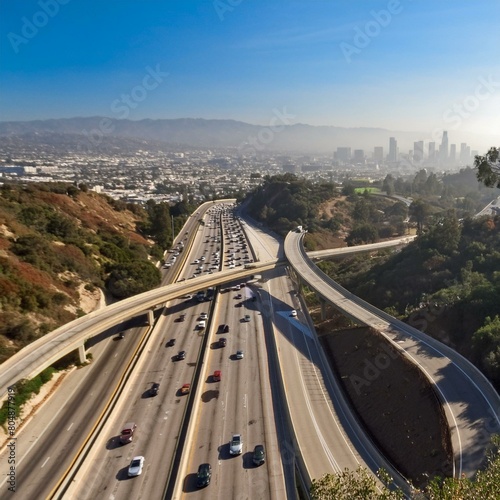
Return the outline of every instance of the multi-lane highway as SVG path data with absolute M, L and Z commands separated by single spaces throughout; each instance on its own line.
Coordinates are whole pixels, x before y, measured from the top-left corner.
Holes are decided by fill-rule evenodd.
M 197 490 L 196 471 L 200 463 L 210 463 L 212 468 L 211 489 L 200 492 L 203 498 L 230 497 L 236 490 L 246 497 L 280 498 L 283 490 L 283 474 L 279 467 L 279 456 L 272 407 L 262 396 L 269 395 L 269 375 L 261 359 L 265 352 L 262 324 L 253 299 L 252 289 L 239 281 L 229 285 L 211 301 L 199 300 L 196 295 L 170 301 L 156 324 L 146 351 L 122 396 L 122 402 L 117 407 L 77 477 L 70 493 L 81 499 L 108 496 L 119 498 L 161 498 L 165 491 L 165 475 L 173 466 L 173 460 L 179 441 L 188 398 L 196 398 L 189 421 L 192 428 L 182 452 L 182 467 L 172 479 L 177 495 Z M 178 280 L 196 280 L 199 275 L 253 260 L 239 223 L 218 206 L 208 211 L 193 241 L 193 251 L 183 256 L 185 262 Z M 131 444 L 119 445 L 118 432 L 125 422 L 134 422 L 138 426 Z M 145 456 L 143 474 L 130 480 L 127 476 L 128 462 L 136 455 Z M 228 442 L 232 433 L 241 433 L 243 440 L 242 454 L 237 457 L 229 457 Z M 252 464 L 253 449 L 256 444 L 263 445 L 267 455 L 265 463 L 258 467 Z M 199 362 L 204 364 L 199 384 L 194 384 L 195 368 Z M 153 382 L 160 383 L 159 395 L 152 397 L 149 391 Z M 269 463 L 279 470 L 274 481 L 270 481 Z M 195 392 L 182 394 L 181 387 L 188 382 Z M 186 358 L 181 360 L 176 357 L 180 349 L 186 352 Z M 205 334 L 208 338 L 206 353 L 202 349 Z M 220 338 L 226 338 L 226 345 L 222 348 Z M 237 350 L 243 353 L 242 359 L 238 359 Z M 197 327 L 204 320 L 206 328 Z
M 88 437 L 92 435 L 76 475 L 71 475 L 66 494 L 74 498 L 162 498 L 166 493 L 178 499 L 184 496 L 262 498 L 293 498 L 295 494 L 295 474 L 298 470 L 305 487 L 322 474 L 364 465 L 374 470 L 381 466 L 391 470 L 356 423 L 329 368 L 285 267 L 263 272 L 261 281 L 248 283 L 242 277 L 227 285 L 208 302 L 172 294 L 152 328 L 144 326 L 126 330 L 124 340 L 106 334 L 91 350 L 96 360 L 89 366 L 71 374 L 56 395 L 39 412 L 35 420 L 18 437 L 23 449 L 18 466 L 18 486 L 23 498 L 39 498 L 52 490 Z M 283 257 L 283 245 L 271 234 L 248 221 L 242 221 L 222 204 L 205 204 L 188 222 L 176 241 L 177 249 L 182 241 L 185 251 L 167 253 L 168 267 L 164 269 L 164 284 L 175 282 L 190 293 L 207 289 L 208 273 L 233 274 L 254 260 L 275 262 Z M 483 454 L 473 440 L 490 435 L 485 430 L 488 414 L 478 413 L 479 425 L 468 434 L 460 434 L 461 450 L 460 470 L 468 472 Z M 210 463 L 212 472 L 210 486 L 198 490 L 196 472 L 201 463 Z M 127 421 L 138 425 L 131 444 L 119 445 L 120 430 Z M 128 479 L 128 464 L 137 454 L 145 457 L 142 475 Z M 229 455 L 229 440 L 237 432 L 243 439 L 242 455 Z M 254 446 L 263 445 L 267 456 L 263 465 L 252 465 Z M 109 412 L 92 433 L 109 400 Z M 159 383 L 158 395 L 153 396 L 150 391 L 153 383 Z M 182 394 L 181 386 L 191 384 L 190 394 Z M 186 351 L 185 359 L 177 359 L 178 351 Z M 465 454 L 473 455 L 473 459 L 463 460 Z M 477 414 L 469 407 L 471 419 Z M 290 315 L 293 309 L 298 311 L 297 317 Z M 219 338 L 227 338 L 224 347 Z M 300 267 L 292 256 L 293 266 Z

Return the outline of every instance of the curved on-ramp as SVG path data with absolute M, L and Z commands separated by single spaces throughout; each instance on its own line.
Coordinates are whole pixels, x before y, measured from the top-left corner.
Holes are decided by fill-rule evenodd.
M 302 281 L 324 300 L 330 303 L 350 317 L 377 330 L 383 335 L 403 354 L 418 366 L 434 385 L 444 407 L 452 437 L 455 476 L 466 474 L 469 478 L 484 464 L 485 452 L 488 447 L 492 435 L 500 432 L 500 398 L 491 384 L 476 367 L 455 351 L 416 329 L 396 319 L 355 296 L 318 269 L 306 253 L 302 244 L 303 233 L 291 233 L 287 235 L 285 242 L 285 254 L 288 261 Z M 407 342 L 401 343 L 403 337 Z

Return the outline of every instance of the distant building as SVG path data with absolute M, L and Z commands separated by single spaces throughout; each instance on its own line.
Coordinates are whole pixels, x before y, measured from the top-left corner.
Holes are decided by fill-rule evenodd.
M 395 162 L 398 160 L 397 143 L 396 139 L 394 137 L 390 137 L 389 142 L 389 151 L 388 158 L 387 158 L 389 162 Z
M 337 147 L 337 151 L 334 154 L 334 159 L 335 159 L 341 162 L 350 162 L 351 160 L 351 148 L 349 147 Z
M 434 162 L 436 159 L 436 143 L 434 142 L 429 142 L 428 147 L 428 158 L 429 162 Z
M 449 159 L 450 163 L 455 163 L 456 161 L 456 144 L 451 144 L 450 146 L 450 150 Z
M 384 147 L 374 147 L 373 160 L 376 162 L 382 162 L 384 161 L 383 148 Z
M 415 142 L 414 143 L 413 156 L 413 160 L 416 162 L 422 162 L 424 157 L 424 142 L 422 141 L 417 141 Z
M 448 135 L 447 131 L 443 131 L 442 141 L 439 150 L 439 159 L 441 163 L 446 163 L 448 160 L 449 149 L 448 148 Z
M 355 151 L 354 149 L 353 162 L 357 164 L 361 164 L 365 163 L 365 157 L 364 150 L 360 149 L 356 149 Z

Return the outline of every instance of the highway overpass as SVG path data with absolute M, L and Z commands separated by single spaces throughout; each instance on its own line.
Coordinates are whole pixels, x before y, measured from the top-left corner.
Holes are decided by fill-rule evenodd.
M 500 397 L 489 382 L 476 367 L 452 349 L 414 328 L 369 304 L 342 287 L 318 268 L 307 255 L 302 244 L 304 233 L 291 233 L 285 239 L 285 255 L 301 282 L 306 284 L 324 301 L 329 303 L 349 317 L 362 324 L 372 327 L 382 335 L 403 355 L 416 364 L 434 386 L 443 406 L 451 433 L 454 453 L 454 473 L 457 478 L 463 473 L 470 477 L 481 467 L 492 435 L 500 432 Z
M 0 389 L 1 399 L 6 397 L 8 388 L 20 380 L 32 378 L 59 359 L 73 351 L 79 350 L 81 363 L 85 361 L 85 352 L 84 345 L 87 340 L 124 321 L 142 314 L 150 314 L 150 321 L 154 309 L 169 301 L 211 286 L 222 285 L 231 281 L 246 278 L 287 263 L 283 260 L 274 259 L 263 262 L 255 262 L 245 268 L 238 268 L 219 272 L 160 287 L 124 300 L 88 314 L 60 327 L 25 347 L 3 363 L 0 368 Z M 394 247 L 409 242 L 409 236 L 377 244 L 364 245 L 313 252 L 312 256 L 316 259 L 339 256 L 360 252 L 374 251 L 378 248 Z

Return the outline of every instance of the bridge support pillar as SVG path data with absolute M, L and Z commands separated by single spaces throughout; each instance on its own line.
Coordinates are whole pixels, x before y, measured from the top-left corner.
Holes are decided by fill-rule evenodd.
M 154 324 L 154 314 L 153 310 L 148 310 L 147 313 L 147 324 L 150 326 Z
M 321 310 L 321 320 L 323 320 L 323 322 L 326 318 L 326 302 L 324 299 L 320 298 Z
M 78 348 L 79 360 L 81 364 L 84 364 L 86 361 L 86 353 L 84 344 L 81 344 Z

